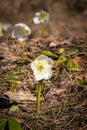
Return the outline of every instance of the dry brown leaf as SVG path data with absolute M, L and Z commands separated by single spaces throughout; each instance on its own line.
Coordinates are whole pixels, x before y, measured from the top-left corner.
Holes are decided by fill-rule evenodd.
M 52 97 L 54 95 L 60 95 L 62 94 L 67 90 L 63 88 L 52 87 L 46 95 L 46 97 Z
M 36 101 L 36 98 L 33 94 L 32 95 L 30 91 L 26 90 L 24 90 L 20 89 L 20 90 L 16 92 L 12 92 L 8 91 L 3 94 L 7 96 L 10 98 L 10 99 L 18 102 L 21 103 L 29 101 Z
M 78 56 L 72 59 L 74 63 L 75 63 L 78 68 L 83 68 L 84 64 L 83 63 L 83 59 L 80 57 Z
M 49 47 L 56 47 L 57 45 L 57 43 L 55 42 L 51 42 L 49 45 Z
M 73 38 L 72 37 L 68 39 L 63 40 L 65 41 L 60 42 L 61 45 L 65 45 L 63 44 L 68 45 L 72 45 Z

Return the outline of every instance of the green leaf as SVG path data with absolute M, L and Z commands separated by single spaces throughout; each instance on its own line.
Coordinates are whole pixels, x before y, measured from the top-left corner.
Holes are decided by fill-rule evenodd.
M 22 112 L 18 105 L 12 105 L 10 109 L 9 110 L 10 112 L 14 112 L 21 113 Z
M 10 118 L 12 119 L 8 119 L 8 124 L 9 130 L 22 130 L 21 125 L 21 124 L 14 119 Z
M 22 83 L 20 81 L 11 79 L 12 80 L 8 80 L 9 82 L 14 84 L 14 85 Z
M 50 51 L 45 50 L 44 49 L 41 53 L 45 55 L 55 59 L 58 58 L 58 57 L 59 56 L 54 53 Z
M 0 130 L 4 130 L 4 129 L 6 125 L 7 119 L 5 118 L 0 117 Z
M 58 50 L 59 54 L 65 53 L 63 52 L 65 51 L 64 48 L 61 48 Z
M 28 53 L 26 54 L 29 58 L 34 59 L 35 59 L 35 55 L 31 53 Z
M 82 79 L 83 80 L 78 80 L 78 86 L 81 87 L 87 87 L 87 82 L 86 81 Z
M 77 65 L 70 59 L 68 59 L 66 63 L 67 67 L 71 69 L 78 69 Z
M 63 63 L 67 61 L 67 58 L 63 56 L 60 56 L 58 60 L 58 63 Z

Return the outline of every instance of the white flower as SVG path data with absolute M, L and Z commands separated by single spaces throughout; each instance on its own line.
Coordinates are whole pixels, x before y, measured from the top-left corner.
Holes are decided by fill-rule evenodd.
M 26 40 L 28 36 L 31 32 L 30 28 L 26 25 L 22 23 L 19 23 L 15 25 L 14 28 L 13 32 L 12 33 L 12 38 L 16 38 L 21 42 L 25 40 L 25 38 Z
M 3 23 L 3 29 L 2 27 L 3 31 L 7 31 L 11 26 L 9 23 L 5 23 L 4 25 Z
M 47 12 L 42 10 L 42 11 L 39 12 L 35 14 L 35 18 L 34 16 L 33 21 L 35 24 L 46 23 L 49 21 L 49 13 L 47 13 Z
M 6 23 L 1 23 L 0 21 L 0 36 L 3 36 L 4 35 L 3 32 L 8 30 L 11 26 L 10 24 Z
M 31 63 L 31 69 L 33 70 L 35 78 L 37 81 L 44 79 L 48 79 L 51 78 L 52 74 L 52 68 L 54 61 L 50 58 L 48 58 L 48 57 L 44 55 L 40 55 L 36 60 Z

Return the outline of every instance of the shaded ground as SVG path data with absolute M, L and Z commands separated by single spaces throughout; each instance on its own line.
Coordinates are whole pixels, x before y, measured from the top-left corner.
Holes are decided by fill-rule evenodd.
M 14 2 L 10 3 L 10 1 L 5 4 L 1 2 L 2 7 L 1 10 L 2 12 L 8 5 L 12 4 L 6 12 L 4 13 L 5 17 L 2 17 L 2 14 L 0 12 L 2 22 L 10 22 L 12 27 L 6 32 L 4 34 L 0 39 L 0 96 L 1 94 L 0 103 L 0 115 L 4 117 L 12 117 L 16 119 L 21 123 L 24 130 L 87 130 L 87 40 L 86 34 L 87 32 L 87 24 L 86 26 L 87 21 L 86 17 L 87 15 L 87 11 L 85 8 L 81 13 L 77 13 L 73 11 L 69 12 L 65 4 L 56 1 L 52 1 L 45 3 L 39 1 L 35 2 L 31 0 L 29 4 L 27 0 L 24 2 L 21 0 L 17 2 L 19 3 Z M 42 96 L 40 116 L 36 114 L 36 108 L 35 110 L 36 105 L 35 101 L 36 99 L 37 83 L 34 79 L 34 77 L 30 67 L 30 63 L 39 55 L 43 53 L 43 49 L 44 50 L 50 51 L 57 55 L 57 57 L 50 55 L 54 60 L 55 62 L 53 69 L 53 75 L 51 79 L 47 81 L 45 81 L 42 90 Z M 25 63 L 21 63 L 21 52 L 22 54 L 21 44 L 16 40 L 11 38 L 11 34 L 14 24 L 19 22 L 23 22 L 28 25 L 29 25 L 32 31 L 31 35 L 26 42 L 25 51 Z M 46 27 L 45 36 L 40 38 L 40 25 L 34 25 L 32 21 L 35 13 L 42 8 L 50 12 L 50 22 Z M 20 110 L 15 112 L 10 109 L 13 104 L 19 106 Z M 65 57 L 68 61 L 59 63 L 61 56 Z M 23 96 L 22 94 L 23 99 L 21 101 L 19 91 L 23 91 Z M 64 48 L 64 53 L 60 55 L 59 49 Z M 5 93 L 9 90 L 14 91 L 15 94 L 8 93 Z M 17 92 L 15 93 L 15 87 Z M 11 9 L 14 7 L 14 10 Z M 17 97 L 17 93 L 19 96 Z M 8 96 L 3 95 L 9 95 Z

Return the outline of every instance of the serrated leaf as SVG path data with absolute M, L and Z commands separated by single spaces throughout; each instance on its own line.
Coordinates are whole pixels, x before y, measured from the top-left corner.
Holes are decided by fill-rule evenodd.
M 10 118 L 12 119 L 8 119 L 8 124 L 9 130 L 22 130 L 21 125 L 21 124 L 14 119 Z
M 59 58 L 57 57 L 59 56 L 54 53 L 50 51 L 45 50 L 44 49 L 41 53 L 52 58 Z
M 67 58 L 63 56 L 60 56 L 58 60 L 58 63 L 63 63 L 67 61 Z
M 0 130 L 4 130 L 4 129 L 6 125 L 7 119 L 5 118 L 0 118 Z

